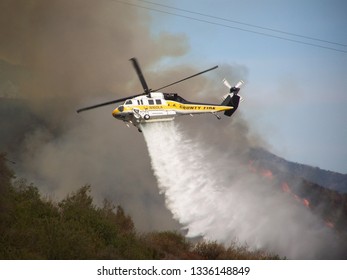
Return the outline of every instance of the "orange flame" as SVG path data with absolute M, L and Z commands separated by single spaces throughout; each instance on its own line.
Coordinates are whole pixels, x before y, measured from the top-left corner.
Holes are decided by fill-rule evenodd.
M 306 207 L 310 207 L 310 201 L 308 199 L 304 198 L 302 201 Z
M 274 176 L 273 175 L 272 171 L 267 169 L 258 169 L 258 168 L 254 166 L 254 161 L 252 160 L 250 160 L 248 166 L 249 170 L 254 173 L 256 173 L 260 175 L 265 178 L 272 180 Z
M 310 201 L 307 199 L 306 198 L 302 199 L 299 196 L 292 192 L 289 186 L 286 182 L 283 182 L 282 184 L 282 188 L 283 192 L 291 194 L 295 199 L 296 201 L 301 203 L 308 208 L 310 208 Z
M 287 182 L 283 182 L 281 186 L 283 191 L 283 192 L 291 194 L 293 198 L 295 198 L 296 201 L 303 204 L 305 207 L 310 208 L 310 202 L 308 199 L 304 198 L 303 199 L 294 193 L 292 191 L 289 186 Z M 253 166 L 254 161 L 250 161 L 249 164 L 249 168 L 252 172 L 260 174 L 263 177 L 270 180 L 273 180 L 274 176 L 271 170 L 266 169 L 256 170 L 258 169 Z
M 261 176 L 263 176 L 265 178 L 272 180 L 273 178 L 273 173 L 269 170 L 263 169 L 265 170 L 261 170 L 260 172 Z
M 302 201 L 305 206 L 309 208 L 310 207 L 310 203 L 308 199 L 303 199 Z
M 290 187 L 287 182 L 282 182 L 281 187 L 283 192 L 290 194 L 297 202 L 302 204 L 306 207 L 311 209 L 310 202 L 307 198 L 302 198 L 297 195 L 293 193 Z M 274 179 L 274 176 L 271 170 L 265 169 L 261 169 L 254 166 L 254 161 L 250 159 L 248 166 L 249 170 L 254 173 L 256 173 L 267 179 L 272 180 Z M 325 225 L 331 229 L 335 228 L 335 224 L 328 220 L 325 220 Z

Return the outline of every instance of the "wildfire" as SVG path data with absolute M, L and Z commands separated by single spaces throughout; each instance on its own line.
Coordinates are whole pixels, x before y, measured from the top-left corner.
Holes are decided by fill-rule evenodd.
M 272 171 L 268 169 L 262 169 L 258 170 L 257 167 L 254 166 L 254 161 L 249 161 L 249 163 L 248 167 L 251 172 L 256 173 L 267 179 L 272 180 L 274 176 L 273 175 Z
M 310 207 L 310 203 L 309 200 L 305 199 L 302 200 L 302 201 L 305 206 L 309 208 Z
M 282 184 L 282 188 L 283 192 L 287 193 L 291 195 L 295 198 L 295 200 L 303 204 L 305 207 L 310 208 L 310 202 L 309 200 L 305 198 L 301 198 L 297 195 L 294 193 L 293 193 L 288 184 L 289 183 L 283 182 Z
M 305 207 L 310 208 L 310 201 L 306 198 L 300 198 L 299 196 L 292 192 L 292 191 L 287 182 L 283 182 L 281 185 L 282 191 L 286 193 L 291 194 L 295 200 L 299 202 L 305 206 Z M 274 176 L 271 170 L 267 169 L 257 169 L 254 165 L 254 161 L 250 161 L 249 164 L 249 169 L 254 173 L 256 173 L 263 177 L 269 180 L 273 180 L 274 178 Z
M 302 198 L 295 194 L 291 189 L 287 182 L 286 183 L 285 181 L 281 183 L 281 188 L 283 192 L 288 194 L 293 198 L 299 203 L 303 205 L 307 208 L 312 210 L 311 204 L 309 200 L 306 198 Z M 268 180 L 273 180 L 274 176 L 271 170 L 267 169 L 259 168 L 254 165 L 254 161 L 249 161 L 248 167 L 251 172 L 258 174 L 262 177 Z M 325 220 L 325 225 L 331 229 L 335 228 L 335 226 L 331 221 Z
M 266 169 L 260 171 L 261 176 L 263 176 L 265 178 L 272 180 L 273 178 L 273 173 L 269 170 L 264 170 Z

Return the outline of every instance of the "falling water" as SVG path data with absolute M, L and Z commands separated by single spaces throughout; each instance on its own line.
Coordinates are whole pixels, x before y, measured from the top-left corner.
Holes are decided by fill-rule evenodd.
M 218 151 L 207 151 L 203 146 L 203 141 L 193 141 L 185 134 L 176 122 L 162 122 L 143 125 L 143 131 L 151 160 L 153 170 L 158 182 L 159 191 L 164 193 L 167 206 L 174 216 L 188 231 L 187 237 L 202 236 L 206 239 L 221 242 L 227 245 L 235 241 L 248 246 L 252 249 L 265 249 L 284 257 L 296 259 L 334 258 L 336 254 L 336 239 L 332 231 L 323 225 L 321 221 L 302 205 L 293 200 L 286 194 L 258 175 L 251 172 L 239 160 L 227 155 L 218 154 Z

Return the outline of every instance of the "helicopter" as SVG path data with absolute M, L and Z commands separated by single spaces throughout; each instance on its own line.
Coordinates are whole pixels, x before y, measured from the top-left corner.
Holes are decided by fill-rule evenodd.
M 159 88 L 154 90 L 150 89 L 147 84 L 139 64 L 135 57 L 130 59 L 143 88 L 144 92 L 118 99 L 78 109 L 77 113 L 109 105 L 124 102 L 112 111 L 113 117 L 124 122 L 132 124 L 141 132 L 141 124 L 152 122 L 172 121 L 176 116 L 185 115 L 204 114 L 209 113 L 215 115 L 218 119 L 222 118 L 216 113 L 222 112 L 229 117 L 236 111 L 242 98 L 238 94 L 243 81 L 238 82 L 233 88 L 225 78 L 223 81 L 224 85 L 229 88 L 229 93 L 224 95 L 221 104 L 216 104 L 187 101 L 176 93 L 165 93 L 160 91 L 163 89 L 218 68 L 218 65 L 185 78 Z

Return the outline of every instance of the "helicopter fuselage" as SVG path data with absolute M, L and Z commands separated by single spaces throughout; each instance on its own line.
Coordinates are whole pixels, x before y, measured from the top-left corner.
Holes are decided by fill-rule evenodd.
M 229 88 L 229 93 L 224 95 L 221 104 L 213 104 L 187 101 L 176 93 L 164 93 L 159 91 L 192 78 L 218 68 L 218 66 L 213 67 L 177 81 L 153 90 L 149 89 L 136 58 L 130 58 L 131 61 L 143 88 L 144 92 L 130 96 L 85 107 L 78 109 L 77 113 L 113 104 L 125 102 L 113 110 L 112 115 L 117 119 L 134 125 L 141 131 L 141 124 L 151 122 L 172 121 L 176 116 L 185 115 L 204 114 L 208 113 L 213 114 L 219 119 L 222 118 L 216 113 L 224 111 L 224 115 L 230 117 L 237 109 L 240 101 L 242 100 L 238 93 L 243 82 L 242 80 L 233 87 L 224 79 L 222 83 Z
M 188 115 L 210 113 L 215 114 L 218 112 L 234 109 L 232 106 L 227 106 L 211 104 L 188 102 L 176 94 L 170 94 L 158 92 L 151 92 L 149 97 L 147 96 L 139 96 L 125 101 L 124 103 L 113 110 L 112 115 L 117 119 L 131 123 L 137 127 L 139 124 L 148 122 L 171 121 L 177 116 L 182 115 Z

